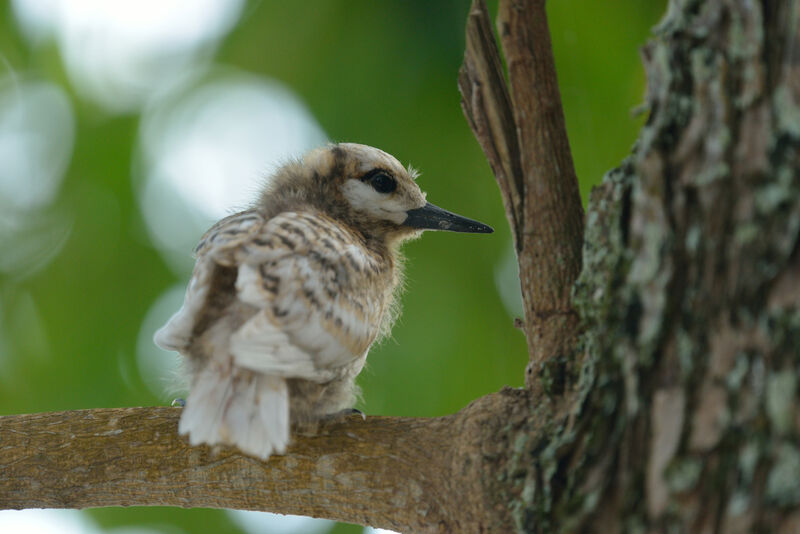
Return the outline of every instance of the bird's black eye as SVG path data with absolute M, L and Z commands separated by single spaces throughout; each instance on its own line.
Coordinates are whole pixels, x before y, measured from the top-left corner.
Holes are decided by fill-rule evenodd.
M 396 190 L 397 184 L 395 179 L 385 171 L 378 170 L 370 173 L 365 177 L 365 181 L 371 185 L 377 192 L 385 194 L 390 193 Z

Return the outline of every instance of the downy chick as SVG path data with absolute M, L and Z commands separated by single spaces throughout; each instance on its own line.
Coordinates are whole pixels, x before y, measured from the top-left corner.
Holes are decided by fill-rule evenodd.
M 284 452 L 290 439 L 290 423 L 315 421 L 353 406 L 356 393 L 355 378 L 363 368 L 370 345 L 392 325 L 394 297 L 402 276 L 398 245 L 418 235 L 425 229 L 488 233 L 493 230 L 484 224 L 450 213 L 429 203 L 415 182 L 416 173 L 383 151 L 365 145 L 342 143 L 320 148 L 278 170 L 252 208 L 220 220 L 203 237 L 195 250 L 196 263 L 182 307 L 154 337 L 160 348 L 177 351 L 185 358 L 189 375 L 190 390 L 178 429 L 189 436 L 190 444 L 229 444 L 260 458 Z

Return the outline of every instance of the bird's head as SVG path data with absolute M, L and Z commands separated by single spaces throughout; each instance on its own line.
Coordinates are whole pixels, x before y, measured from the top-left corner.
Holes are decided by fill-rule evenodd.
M 402 166 L 394 157 L 379 149 L 364 145 L 351 143 L 339 143 L 316 149 L 306 154 L 300 162 L 291 165 L 278 174 L 276 183 L 268 189 L 263 198 L 265 204 L 287 196 L 306 202 L 366 234 L 392 241 L 407 239 L 427 229 L 490 234 L 493 230 L 489 226 L 442 209 L 428 202 L 416 182 L 416 171 Z

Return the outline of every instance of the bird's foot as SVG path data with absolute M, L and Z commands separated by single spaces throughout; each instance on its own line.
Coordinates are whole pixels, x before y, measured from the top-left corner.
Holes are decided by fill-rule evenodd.
M 350 408 L 322 416 L 320 420 L 323 421 L 338 421 L 346 418 L 352 415 L 358 415 L 363 419 L 361 420 L 366 420 L 366 414 L 360 410 L 354 408 Z
M 307 419 L 298 421 L 294 421 L 295 432 L 301 435 L 316 435 L 320 429 L 320 425 L 325 425 L 329 423 L 335 423 L 343 421 L 349 417 L 355 415 L 360 416 L 362 420 L 366 420 L 366 415 L 361 411 L 357 409 L 351 408 Z

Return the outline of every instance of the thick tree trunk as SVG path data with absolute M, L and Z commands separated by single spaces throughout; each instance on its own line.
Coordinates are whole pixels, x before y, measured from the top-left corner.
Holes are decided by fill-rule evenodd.
M 647 71 L 649 119 L 630 158 L 609 174 L 593 194 L 587 218 L 583 263 L 573 300 L 581 317 L 583 359 L 575 359 L 565 374 L 566 394 L 557 398 L 546 386 L 532 404 L 558 406 L 553 410 L 538 409 L 506 439 L 514 446 L 499 470 L 507 480 L 510 518 L 517 529 L 527 531 L 800 532 L 800 460 L 797 374 L 800 361 L 800 173 L 798 155 L 800 144 L 800 1 L 671 1 L 669 11 L 643 53 Z M 521 10 L 537 11 L 540 2 L 501 2 L 500 32 L 505 46 Z M 464 89 L 468 117 L 485 149 L 503 139 L 475 126 L 492 122 L 471 118 L 489 106 L 473 106 L 474 95 Z M 486 150 L 503 188 L 505 165 L 493 160 L 514 150 Z M 532 380 L 549 383 L 552 367 L 541 367 Z M 484 87 L 493 80 L 477 71 L 472 86 Z M 541 435 L 528 426 L 533 420 L 548 427 Z M 473 72 L 469 38 L 465 72 Z M 484 8 L 477 2 L 472 15 L 485 19 Z M 486 44 L 473 56 L 491 57 Z M 482 89 L 486 100 L 502 91 Z M 525 175 L 525 187 L 542 178 Z M 511 83 L 516 64 L 508 58 Z M 534 61 L 548 61 L 533 52 Z M 517 121 L 518 135 L 526 129 Z
M 547 441 L 563 454 L 530 504 L 537 512 L 528 527 L 541 530 L 547 520 L 561 528 L 596 531 L 719 532 L 800 532 L 800 464 L 797 374 L 800 361 L 800 174 L 798 152 L 800 147 L 799 2 L 733 0 L 714 2 L 671 2 L 669 13 L 656 29 L 656 37 L 643 51 L 648 80 L 649 119 L 629 160 L 608 175 L 590 201 L 583 269 L 575 295 L 585 328 L 583 344 L 586 357 L 576 386 L 580 401 L 572 406 L 576 430 Z
M 530 354 L 527 388 L 483 397 L 453 416 L 434 419 L 374 418 L 324 425 L 319 435 L 299 438 L 287 454 L 265 463 L 226 450 L 215 454 L 202 447 L 189 449 L 175 433 L 176 409 L 103 410 L 0 418 L 0 507 L 138 505 L 221 506 L 315 515 L 414 532 L 800 532 L 800 244 L 800 0 L 674 0 L 643 54 L 648 76 L 649 118 L 631 156 L 592 193 L 581 250 L 582 220 L 549 47 L 543 0 L 501 0 L 500 33 L 510 71 L 507 85 L 485 6 L 476 0 L 468 22 L 466 62 L 460 80 L 466 114 L 497 175 L 519 254 Z
M 660 531 L 729 532 L 797 532 L 800 528 L 800 463 L 797 377 L 800 351 L 800 172 L 798 154 L 800 140 L 799 1 L 674 2 L 643 54 L 648 77 L 649 120 L 629 161 L 609 175 L 592 199 L 584 269 L 576 295 L 587 329 L 584 341 L 588 358 L 579 388 L 592 387 L 580 419 L 592 429 L 582 439 L 583 468 L 571 473 L 602 481 L 594 489 L 569 495 L 572 501 L 596 501 L 581 523 L 603 531 L 641 526 Z

